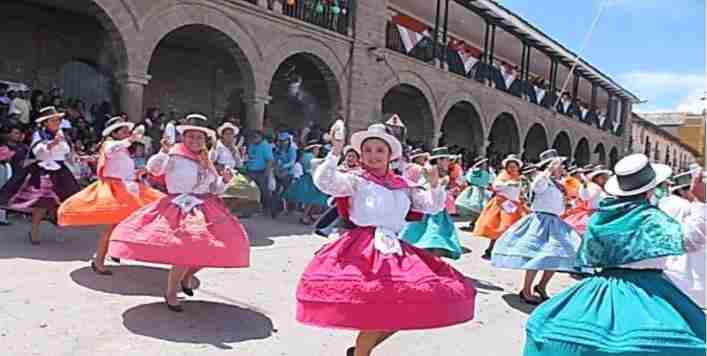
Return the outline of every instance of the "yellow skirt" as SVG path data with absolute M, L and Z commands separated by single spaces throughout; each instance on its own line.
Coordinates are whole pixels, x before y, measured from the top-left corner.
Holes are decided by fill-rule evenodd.
M 138 189 L 138 194 L 134 194 L 128 191 L 124 182 L 117 179 L 103 179 L 93 183 L 81 191 L 72 196 L 60 205 L 58 212 L 58 223 L 62 226 L 111 225 L 119 223 L 139 208 L 162 198 L 164 194 L 145 185 L 137 183 Z

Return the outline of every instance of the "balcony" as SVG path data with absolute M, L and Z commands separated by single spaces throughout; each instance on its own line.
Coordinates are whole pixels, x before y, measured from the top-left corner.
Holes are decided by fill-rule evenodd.
M 389 10 L 392 15 L 386 26 L 386 48 L 491 87 L 572 119 L 619 136 L 623 134 L 625 122 L 620 119 L 630 106 L 625 95 L 580 66 L 570 73 L 574 58 L 563 57 L 545 44 L 515 28 L 508 25 L 502 25 L 500 17 L 490 16 L 487 11 L 476 11 L 466 3 L 449 0 L 449 11 L 445 16 L 444 1 L 435 13 L 435 1 L 393 1 Z M 561 88 L 567 78 L 568 82 L 565 91 L 568 95 L 560 103 Z
M 349 35 L 350 13 L 351 0 L 284 0 L 282 6 L 282 12 L 287 16 L 295 18 L 344 35 Z

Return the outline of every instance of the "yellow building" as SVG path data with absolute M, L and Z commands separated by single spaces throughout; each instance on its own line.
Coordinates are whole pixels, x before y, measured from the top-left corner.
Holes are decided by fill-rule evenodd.
M 677 138 L 680 142 L 689 146 L 695 151 L 696 156 L 695 160 L 703 166 L 705 162 L 705 136 L 706 132 L 705 125 L 705 117 L 706 113 L 700 114 L 696 114 L 680 112 L 674 112 L 672 113 L 660 113 L 640 114 L 640 118 L 645 120 L 658 127 L 669 134 Z
M 649 157 L 653 162 L 670 165 L 675 171 L 681 171 L 687 169 L 690 163 L 699 162 L 701 153 L 691 146 L 685 143 L 676 135 L 649 121 L 644 119 L 636 114 L 632 114 L 632 134 L 630 138 L 631 153 L 642 153 Z

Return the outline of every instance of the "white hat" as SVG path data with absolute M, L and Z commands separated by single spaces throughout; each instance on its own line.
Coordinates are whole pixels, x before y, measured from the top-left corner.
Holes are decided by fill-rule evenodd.
M 175 128 L 180 134 L 184 134 L 184 132 L 192 130 L 199 131 L 203 132 L 212 138 L 215 138 L 216 134 L 208 125 L 208 119 L 204 115 L 198 114 L 191 114 L 186 117 L 187 123 L 185 124 L 179 125 Z
M 55 117 L 59 117 L 60 118 L 65 116 L 65 113 L 60 112 L 53 106 L 49 106 L 43 108 L 39 111 L 40 117 L 35 120 L 36 123 L 41 123 L 45 121 Z
M 364 141 L 370 138 L 377 138 L 386 142 L 389 146 L 391 150 L 391 155 L 390 160 L 396 160 L 402 156 L 402 147 L 398 139 L 388 133 L 384 124 L 372 124 L 367 130 L 354 133 L 351 137 L 351 145 L 359 152 L 361 152 L 361 146 Z
M 677 185 L 670 188 L 670 193 L 672 193 L 679 190 L 691 187 L 691 184 L 680 184 L 682 185 Z
M 605 169 L 598 169 L 586 175 L 587 179 L 591 180 L 596 177 L 602 175 L 606 175 L 611 176 L 613 172 L 611 170 Z
M 419 157 L 424 157 L 422 156 L 429 157 L 429 153 L 425 152 L 424 150 L 420 148 L 418 148 L 411 150 L 409 153 L 409 160 L 412 161 Z
M 102 137 L 106 137 L 108 136 L 113 132 L 123 127 L 128 127 L 130 131 L 134 128 L 134 123 L 125 121 L 124 117 L 118 116 L 112 118 L 106 122 L 106 126 L 102 133 Z
M 502 166 L 505 168 L 510 162 L 514 162 L 518 164 L 519 168 L 522 168 L 523 166 L 523 162 L 517 155 L 513 154 L 509 154 L 502 162 Z
M 614 169 L 615 175 L 610 178 L 605 186 L 606 192 L 612 195 L 620 197 L 638 195 L 647 192 L 661 184 L 671 176 L 672 170 L 669 166 L 660 164 L 651 164 L 646 156 L 642 154 L 633 154 L 624 158 L 617 163 Z
M 550 149 L 543 152 L 539 155 L 540 162 L 538 163 L 538 167 L 542 167 L 549 162 L 557 160 L 558 161 L 563 162 L 568 158 L 566 157 L 560 156 L 557 150 L 555 149 Z
M 471 168 L 477 168 L 483 164 L 487 163 L 490 160 L 487 158 L 484 157 L 477 159 L 475 163 L 473 164 Z
M 455 155 L 450 154 L 449 149 L 446 147 L 440 147 L 433 149 L 428 159 L 433 160 L 443 158 L 447 158 L 451 160 L 455 159 Z
M 230 129 L 234 131 L 234 136 L 238 135 L 240 131 L 238 127 L 233 124 L 229 122 L 224 122 L 217 130 L 218 136 L 222 136 L 224 130 L 229 129 Z

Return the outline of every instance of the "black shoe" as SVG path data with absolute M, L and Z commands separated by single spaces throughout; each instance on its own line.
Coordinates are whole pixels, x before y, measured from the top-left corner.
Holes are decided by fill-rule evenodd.
M 355 348 L 353 347 L 351 347 L 347 349 L 346 354 L 348 356 L 354 356 L 355 354 Z
M 180 313 L 184 311 L 182 305 L 173 305 L 169 304 L 167 297 L 168 296 L 164 296 L 166 306 L 167 306 L 169 310 L 176 313 Z
M 541 290 L 537 284 L 533 289 L 540 297 L 543 302 L 549 300 L 550 298 L 545 291 Z
M 481 257 L 482 259 L 487 260 L 491 260 L 491 252 L 487 250 L 486 250 L 482 256 Z
M 115 257 L 111 256 L 109 256 L 109 259 L 115 263 L 121 264 L 119 263 L 121 262 L 120 258 Z
M 90 266 L 93 271 L 94 272 L 99 275 L 109 276 L 113 275 L 113 272 L 109 270 L 104 270 L 102 271 L 98 270 L 95 264 L 95 261 L 91 261 L 91 262 Z
M 193 297 L 194 295 L 194 291 L 192 288 L 188 288 L 182 284 L 181 283 L 182 292 L 186 295 L 190 297 Z
M 539 305 L 540 303 L 539 301 L 532 299 L 530 299 L 526 298 L 522 290 L 520 293 L 519 291 L 519 298 L 525 303 L 531 305 Z
M 31 245 L 40 245 L 40 241 L 36 241 L 32 239 L 32 236 L 30 231 L 28 234 L 28 240 Z

